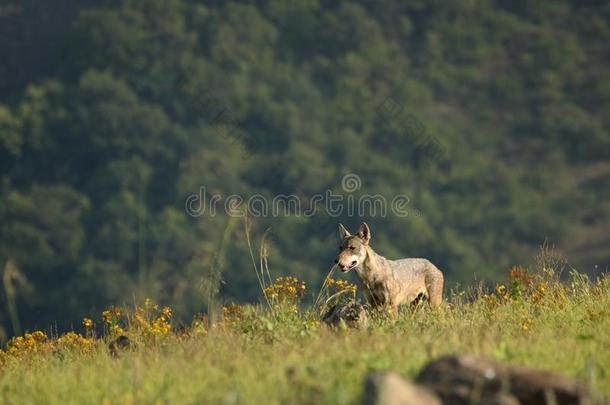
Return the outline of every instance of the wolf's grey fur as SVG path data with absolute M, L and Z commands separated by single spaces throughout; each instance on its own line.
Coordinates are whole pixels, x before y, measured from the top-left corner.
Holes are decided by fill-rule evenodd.
M 413 302 L 419 297 L 426 296 L 433 307 L 441 303 L 444 279 L 442 272 L 427 259 L 419 258 L 408 258 L 396 260 L 390 260 L 376 253 L 369 245 L 371 233 L 367 223 L 362 223 L 356 235 L 351 235 L 343 225 L 339 225 L 341 241 L 340 251 L 335 262 L 342 271 L 346 272 L 355 269 L 362 284 L 365 295 L 369 304 L 375 307 L 382 306 L 387 306 L 396 311 L 399 306 Z

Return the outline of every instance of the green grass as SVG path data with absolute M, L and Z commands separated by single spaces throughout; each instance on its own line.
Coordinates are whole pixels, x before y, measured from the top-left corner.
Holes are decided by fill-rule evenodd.
M 219 323 L 186 337 L 179 337 L 173 333 L 156 338 L 146 338 L 134 329 L 127 332 L 139 345 L 115 358 L 109 354 L 103 339 L 95 341 L 93 352 L 82 354 L 78 349 L 53 351 L 42 354 L 28 353 L 16 356 L 5 355 L 0 371 L 0 402 L 8 404 L 51 403 L 306 403 L 358 403 L 361 397 L 364 377 L 373 370 L 390 369 L 412 378 L 428 361 L 444 354 L 455 353 L 478 354 L 513 363 L 556 371 L 582 380 L 607 397 L 610 391 L 610 276 L 592 282 L 577 276 L 563 284 L 547 279 L 544 297 L 536 299 L 537 282 L 528 288 L 514 281 L 506 287 L 512 299 L 504 300 L 499 292 L 483 299 L 477 294 L 454 293 L 441 308 L 402 312 L 397 320 L 376 317 L 367 328 L 358 330 L 330 330 L 314 322 L 311 312 L 293 314 L 287 306 L 273 314 L 262 307 L 243 307 L 239 318 Z

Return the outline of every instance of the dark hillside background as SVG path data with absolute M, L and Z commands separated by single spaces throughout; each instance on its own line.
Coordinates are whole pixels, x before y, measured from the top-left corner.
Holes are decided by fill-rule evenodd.
M 424 256 L 446 271 L 449 286 L 499 278 L 514 264 L 529 265 L 542 243 L 554 246 L 577 270 L 596 275 L 610 266 L 610 3 L 603 1 L 547 0 L 446 2 L 421 0 L 200 2 L 184 0 L 3 0 L 0 4 L 0 270 L 4 273 L 0 298 L 0 339 L 34 327 L 68 329 L 107 305 L 151 297 L 174 308 L 184 319 L 220 300 L 256 301 L 259 292 L 244 234 L 244 221 L 220 212 L 195 217 L 186 213 L 185 201 L 204 186 L 208 195 L 296 195 L 304 199 L 329 189 L 340 195 L 343 176 L 356 173 L 362 184 L 353 194 L 409 195 L 410 216 L 367 216 L 377 251 L 389 257 Z M 329 269 L 336 250 L 338 221 L 355 228 L 362 218 L 344 213 L 339 219 L 321 212 L 313 216 L 254 217 L 251 231 L 256 255 L 263 232 L 270 226 L 268 255 L 271 271 L 318 283 Z

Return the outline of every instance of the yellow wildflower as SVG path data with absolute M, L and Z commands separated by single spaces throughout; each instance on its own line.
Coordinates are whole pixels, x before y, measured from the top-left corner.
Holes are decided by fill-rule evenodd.
M 169 307 L 165 307 L 161 310 L 161 314 L 164 318 L 169 319 L 172 315 L 172 309 Z
M 108 310 L 106 310 L 102 312 L 102 320 L 106 323 L 110 323 L 112 319 L 112 313 Z
M 306 289 L 305 283 L 300 281 L 294 277 L 278 277 L 274 283 L 263 290 L 267 298 L 273 301 L 283 302 L 288 301 L 294 301 L 303 296 Z
M 84 329 L 89 330 L 93 328 L 93 322 L 92 320 L 88 318 L 84 318 L 82 322 L 82 325 Z
M 356 285 L 346 280 L 336 280 L 329 278 L 325 284 L 327 288 L 329 288 L 331 295 L 341 292 L 346 292 L 353 297 L 355 297 L 357 289 Z
M 228 306 L 223 306 L 223 320 L 228 323 L 236 323 L 240 321 L 243 315 L 242 307 L 236 304 L 232 303 Z
M 510 292 L 504 284 L 497 284 L 495 290 L 497 295 L 505 301 L 511 301 L 512 297 Z
M 528 317 L 529 318 L 525 318 L 522 323 L 522 329 L 524 332 L 528 332 L 530 330 L 533 323 L 533 322 L 532 318 Z
M 33 339 L 37 342 L 45 342 L 47 339 L 47 337 L 45 333 L 41 331 L 36 331 L 31 334 L 31 335 Z

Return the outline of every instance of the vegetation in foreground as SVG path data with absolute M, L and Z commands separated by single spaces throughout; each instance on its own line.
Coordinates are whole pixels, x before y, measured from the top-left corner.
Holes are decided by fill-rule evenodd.
M 475 353 L 502 360 L 556 371 L 583 380 L 604 396 L 610 395 L 610 275 L 592 281 L 574 271 L 566 282 L 560 282 L 553 269 L 545 268 L 533 274 L 517 266 L 509 272 L 508 281 L 489 292 L 477 287 L 467 291 L 453 291 L 441 307 L 433 310 L 423 307 L 405 310 L 394 320 L 382 312 L 372 313 L 369 326 L 359 329 L 338 328 L 331 330 L 317 320 L 326 307 L 354 296 L 357 288 L 348 282 L 328 277 L 315 303 L 307 307 L 301 302 L 306 290 L 304 283 L 290 276 L 273 281 L 259 274 L 265 304 L 260 306 L 225 305 L 217 322 L 204 317 L 196 317 L 188 328 L 172 326 L 172 310 L 148 300 L 131 310 L 115 307 L 102 312 L 100 320 L 105 332 L 97 337 L 93 319 L 83 319 L 83 334 L 72 332 L 55 338 L 39 330 L 12 339 L 0 354 L 0 393 L 3 403 L 166 403 L 352 403 L 360 401 L 363 377 L 372 370 L 390 369 L 411 377 L 430 359 L 449 353 Z

